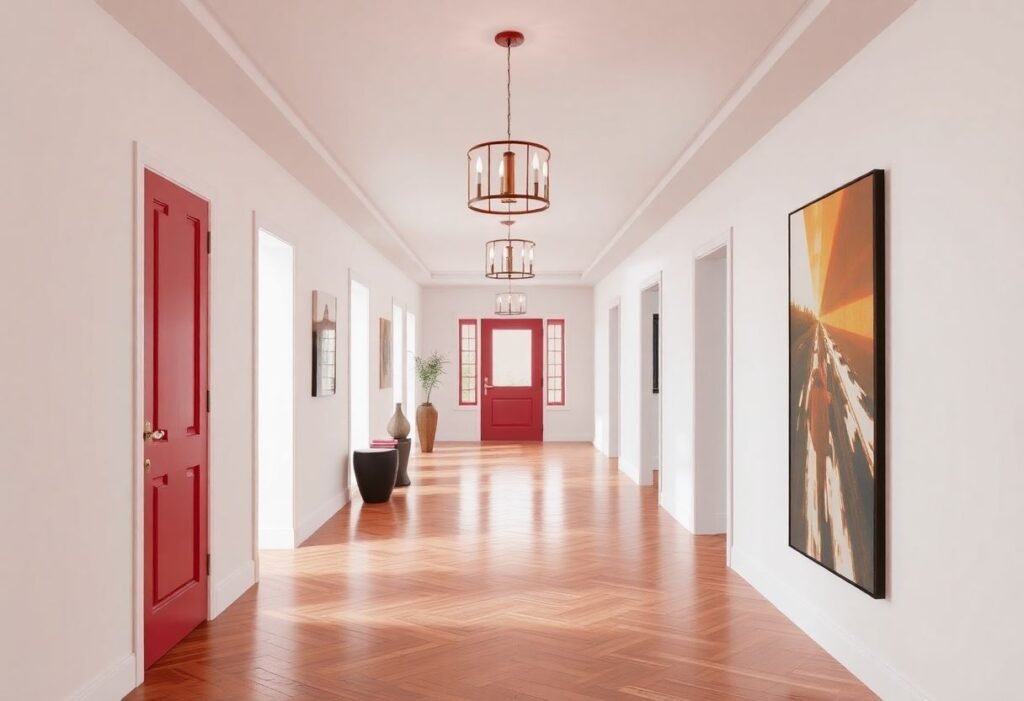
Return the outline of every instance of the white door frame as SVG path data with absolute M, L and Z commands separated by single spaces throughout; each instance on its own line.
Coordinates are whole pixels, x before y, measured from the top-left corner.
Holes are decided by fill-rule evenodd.
M 725 231 L 702 244 L 694 250 L 691 266 L 691 276 L 692 282 L 691 300 L 694 307 L 692 316 L 694 320 L 693 347 L 691 351 L 694 359 L 693 372 L 697 373 L 696 360 L 697 332 L 696 325 L 696 266 L 698 261 L 724 248 L 726 255 L 726 498 L 726 564 L 731 567 L 732 559 L 733 524 L 733 286 L 733 230 L 731 226 Z M 691 434 L 694 438 L 693 442 L 694 452 L 696 448 L 696 406 L 692 418 Z
M 203 199 L 208 205 L 210 230 L 214 228 L 215 205 L 220 200 L 217 188 L 204 178 L 195 168 L 133 140 L 132 167 L 133 198 L 132 275 L 133 284 L 132 383 L 131 441 L 132 451 L 131 469 L 132 497 L 131 519 L 132 547 L 131 587 L 132 649 L 134 659 L 136 687 L 142 683 L 145 675 L 144 662 L 144 521 L 143 442 L 145 370 L 145 215 L 145 170 L 149 170 Z M 212 458 L 215 435 L 215 413 L 211 411 L 208 417 L 207 456 L 207 551 L 214 560 L 213 546 L 216 523 L 214 512 L 216 484 Z M 214 358 L 214 264 L 211 256 L 207 279 L 208 327 L 207 340 L 208 384 L 211 394 L 215 393 Z M 212 619 L 215 609 L 215 588 L 211 576 L 208 580 L 207 617 Z

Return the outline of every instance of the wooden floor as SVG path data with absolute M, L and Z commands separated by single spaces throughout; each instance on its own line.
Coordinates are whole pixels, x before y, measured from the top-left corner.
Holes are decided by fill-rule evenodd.
M 872 699 L 876 697 L 724 565 L 724 538 L 691 536 L 658 507 L 655 489 L 635 486 L 587 444 L 506 445 L 441 444 L 434 454 L 413 459 L 411 488 L 398 491 L 389 504 L 347 506 L 297 551 L 261 554 L 261 582 L 215 620 L 198 629 L 147 672 L 147 682 L 128 699 L 493 700 L 550 700 L 621 699 L 665 700 Z

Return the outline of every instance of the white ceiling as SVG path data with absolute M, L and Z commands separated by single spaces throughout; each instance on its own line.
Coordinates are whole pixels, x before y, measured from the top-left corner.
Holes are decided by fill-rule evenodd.
M 579 282 L 586 271 L 591 280 L 652 232 L 909 4 L 908 0 L 540 0 L 496 3 L 490 0 L 202 0 L 96 0 L 384 252 L 422 282 L 478 281 L 484 241 L 504 234 L 497 217 L 469 212 L 465 200 L 465 151 L 471 144 L 504 136 L 505 52 L 494 44 L 493 34 L 508 27 L 524 31 L 527 43 L 512 52 L 512 136 L 542 142 L 552 149 L 552 206 L 547 212 L 521 217 L 514 231 L 537 241 L 537 264 L 554 281 Z
M 280 0 L 205 0 L 213 13 L 432 272 L 472 271 L 481 266 L 484 240 L 505 235 L 497 217 L 469 212 L 465 200 L 467 147 L 505 134 L 505 53 L 492 39 L 498 29 L 523 30 L 527 43 L 513 51 L 513 136 L 545 143 L 552 151 L 552 207 L 546 212 L 520 218 L 514 232 L 537 240 L 538 264 L 551 271 L 584 271 L 802 5 L 804 0 L 715 0 L 522 0 L 502 3 L 477 0 L 301 1 L 283 6 Z

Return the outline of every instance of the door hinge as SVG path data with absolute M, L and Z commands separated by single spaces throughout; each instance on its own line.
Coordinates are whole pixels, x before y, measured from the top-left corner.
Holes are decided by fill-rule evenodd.
M 210 411 L 210 391 L 208 388 L 206 391 L 206 410 L 208 414 Z
M 212 251 L 212 231 L 208 231 L 207 234 L 207 252 L 209 255 Z
M 208 577 L 210 575 L 211 567 L 211 557 L 209 553 L 207 553 L 206 556 L 206 573 Z

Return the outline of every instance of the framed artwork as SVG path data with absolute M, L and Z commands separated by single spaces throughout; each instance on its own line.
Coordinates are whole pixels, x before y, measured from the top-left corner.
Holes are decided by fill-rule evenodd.
M 336 358 L 337 342 L 337 300 L 335 296 L 315 289 L 312 294 L 313 301 L 312 308 L 312 396 L 317 397 L 332 396 L 336 393 L 337 370 Z
M 379 377 L 379 389 L 392 388 L 392 323 L 390 319 L 379 318 L 379 354 L 380 352 L 379 365 L 380 370 Z
M 885 597 L 885 466 L 884 171 L 874 170 L 789 214 L 789 546 L 875 598 Z
M 652 332 L 653 336 L 652 341 L 652 351 L 653 355 L 652 360 L 653 371 L 652 384 L 652 394 L 659 394 L 660 390 L 660 313 L 654 313 L 652 320 Z

